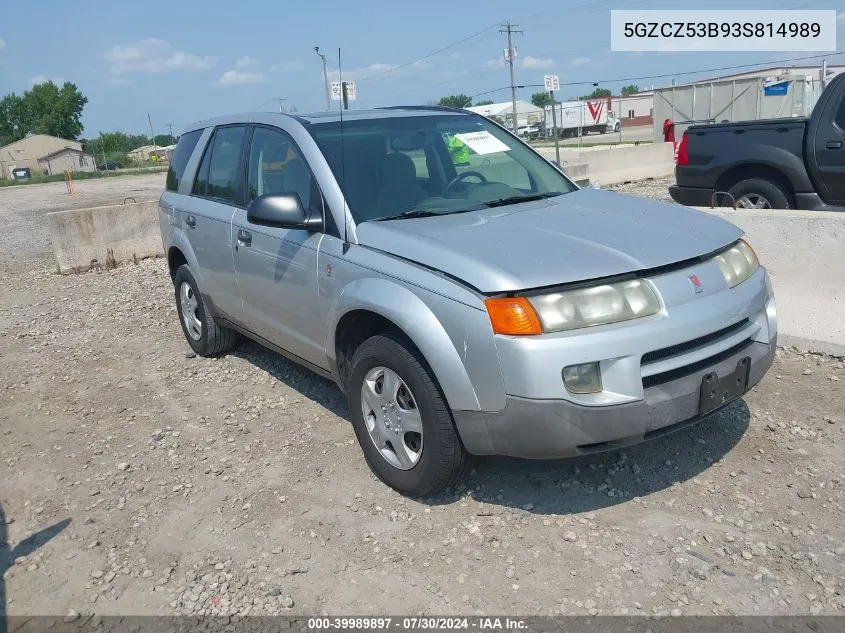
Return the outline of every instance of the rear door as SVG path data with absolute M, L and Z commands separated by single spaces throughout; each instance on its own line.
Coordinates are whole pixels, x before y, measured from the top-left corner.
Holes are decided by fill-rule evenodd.
M 198 263 L 202 282 L 200 289 L 206 305 L 211 305 L 214 313 L 239 323 L 242 314 L 242 301 L 237 289 L 232 251 L 232 217 L 238 205 L 242 205 L 244 196 L 243 163 L 247 125 L 219 126 L 213 133 L 205 149 L 190 192 L 183 205 L 180 218 L 183 228 L 183 233 Z
M 807 160 L 814 183 L 820 196 L 826 203 L 839 206 L 845 204 L 845 74 L 836 79 L 826 90 L 813 114 L 808 132 Z

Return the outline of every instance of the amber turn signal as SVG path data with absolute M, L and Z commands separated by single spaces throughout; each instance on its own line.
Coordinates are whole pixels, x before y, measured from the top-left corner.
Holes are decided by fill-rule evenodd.
M 537 335 L 543 332 L 539 318 L 527 299 L 523 297 L 511 297 L 509 298 L 490 298 L 485 300 L 486 307 L 494 332 L 498 334 L 509 335 Z

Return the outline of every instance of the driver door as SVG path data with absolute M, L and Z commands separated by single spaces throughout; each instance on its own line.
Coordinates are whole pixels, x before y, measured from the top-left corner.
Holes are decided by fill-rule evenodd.
M 248 329 L 278 347 L 324 369 L 328 367 L 324 347 L 326 315 L 319 315 L 317 297 L 317 264 L 319 244 L 324 236 L 319 232 L 254 225 L 248 221 L 246 209 L 237 209 L 233 219 L 234 262 L 237 285 L 243 299 L 245 324 Z M 289 135 L 278 128 L 256 126 L 253 131 L 248 154 L 246 197 L 247 206 L 258 196 L 297 193 L 305 209 L 318 207 L 322 215 L 323 198 L 314 177 L 301 152 Z

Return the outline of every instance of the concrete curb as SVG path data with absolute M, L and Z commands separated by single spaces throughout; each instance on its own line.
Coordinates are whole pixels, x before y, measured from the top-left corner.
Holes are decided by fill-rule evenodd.
M 48 213 L 47 218 L 51 238 L 60 273 L 67 274 L 86 271 L 95 268 L 112 268 L 119 264 L 163 255 L 163 250 L 159 225 L 157 200 L 130 204 L 106 206 Z
M 606 186 L 652 178 L 658 178 L 673 175 L 675 166 L 673 145 L 669 143 L 652 143 L 635 146 L 613 146 L 599 150 L 579 152 L 568 147 L 560 152 L 562 162 L 567 163 L 562 166 L 566 172 L 575 167 L 586 172 L 581 177 L 593 182 L 598 181 L 602 186 Z M 553 148 L 538 148 L 539 153 L 549 160 L 555 160 L 555 152 Z
M 698 208 L 698 210 L 724 218 L 741 228 L 771 276 L 777 302 L 779 321 L 779 340 L 807 351 L 819 351 L 839 356 L 845 353 L 845 284 L 840 276 L 845 270 L 845 213 L 791 210 L 737 210 L 729 208 Z

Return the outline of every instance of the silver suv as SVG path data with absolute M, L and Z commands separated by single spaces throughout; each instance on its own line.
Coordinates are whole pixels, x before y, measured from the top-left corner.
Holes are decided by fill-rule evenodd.
M 190 126 L 179 139 L 160 204 L 160 223 L 182 329 L 190 347 L 203 357 L 230 350 L 241 333 L 335 381 L 348 397 L 350 419 L 367 462 L 380 479 L 404 494 L 426 497 L 460 477 L 470 454 L 557 458 L 608 450 L 661 435 L 694 422 L 740 396 L 759 382 L 772 363 L 776 340 L 776 308 L 768 275 L 736 226 L 705 213 L 605 191 L 580 189 L 555 166 L 497 124 L 465 111 L 419 107 L 307 115 L 253 114 L 203 121 Z

